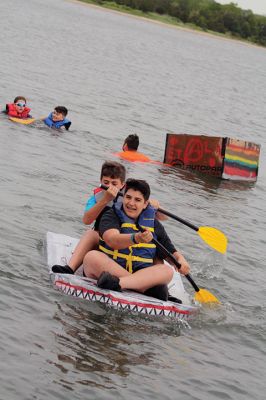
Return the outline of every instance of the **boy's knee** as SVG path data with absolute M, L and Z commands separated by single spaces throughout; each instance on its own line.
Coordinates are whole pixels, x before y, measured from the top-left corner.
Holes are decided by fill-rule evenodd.
M 97 256 L 99 252 L 96 250 L 92 250 L 90 251 L 85 255 L 84 259 L 84 263 L 88 263 L 92 262 L 97 259 Z
M 85 232 L 85 236 L 88 238 L 99 238 L 99 233 L 97 231 L 93 230 L 88 230 Z
M 164 264 L 163 263 L 163 268 L 166 275 L 168 277 L 169 281 L 172 280 L 174 273 L 174 272 L 173 268 L 168 265 Z

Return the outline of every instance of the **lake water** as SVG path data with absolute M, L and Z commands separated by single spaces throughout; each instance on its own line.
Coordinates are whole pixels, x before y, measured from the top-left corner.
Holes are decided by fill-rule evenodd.
M 87 399 L 207 399 L 265 399 L 265 384 L 266 326 L 265 319 L 266 295 L 265 253 L 266 201 L 265 138 L 266 49 L 166 26 L 70 1 L 56 0 L 0 1 L 0 102 L 2 109 L 18 95 L 25 95 L 35 117 L 46 116 L 56 105 L 66 105 L 72 124 L 70 132 L 56 133 L 43 126 L 23 126 L 15 124 L 0 116 L 0 216 L 1 230 L 0 253 L 0 340 L 1 400 Z M 114 159 L 112 153 L 121 149 L 124 138 L 131 132 L 140 135 L 140 150 L 155 160 L 163 160 L 166 134 L 170 132 L 232 137 L 262 144 L 258 181 L 251 185 L 208 179 L 182 171 L 154 165 L 126 164 L 128 175 L 149 180 L 153 195 L 164 208 L 197 225 L 213 226 L 223 231 L 229 240 L 227 257 L 221 256 L 204 244 L 196 233 L 175 221 L 168 220 L 165 225 L 173 241 L 189 260 L 195 281 L 216 295 L 223 304 L 217 309 L 203 308 L 198 318 L 190 323 L 190 327 L 116 313 L 101 306 L 65 296 L 53 289 L 47 272 L 45 246 L 46 231 L 52 231 L 78 237 L 86 230 L 81 221 L 85 203 L 92 190 L 98 183 L 101 164 L 105 159 Z

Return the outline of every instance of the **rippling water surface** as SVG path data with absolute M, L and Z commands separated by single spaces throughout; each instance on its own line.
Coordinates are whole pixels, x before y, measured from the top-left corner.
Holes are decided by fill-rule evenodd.
M 2 108 L 18 94 L 26 95 L 35 117 L 45 116 L 57 105 L 66 105 L 73 124 L 69 132 L 55 133 L 43 126 L 19 126 L 0 116 L 0 216 L 1 230 L 0 253 L 0 340 L 1 400 L 34 399 L 176 399 L 263 399 L 265 390 L 265 224 L 265 131 L 266 49 L 169 27 L 75 2 L 49 0 L 1 1 L 0 84 L 0 102 Z M 159 320 L 155 321 L 116 313 L 97 304 L 90 304 L 63 296 L 52 288 L 47 272 L 44 239 L 48 230 L 79 237 L 85 229 L 81 221 L 84 205 L 91 190 L 99 182 L 99 170 L 104 159 L 112 159 L 112 153 L 120 149 L 124 138 L 131 132 L 139 133 L 141 150 L 154 159 L 163 160 L 165 137 L 168 131 L 233 137 L 262 144 L 258 183 L 249 185 L 205 179 L 187 172 L 151 165 L 127 165 L 128 176 L 143 177 L 150 182 L 153 194 L 165 208 L 197 225 L 213 225 L 227 234 L 229 241 L 228 255 L 224 257 L 218 255 L 204 244 L 194 232 L 174 221 L 167 221 L 165 225 L 173 240 L 190 261 L 193 275 L 197 283 L 215 294 L 224 304 L 217 310 L 203 309 L 198 318 L 190 324 L 190 328 Z

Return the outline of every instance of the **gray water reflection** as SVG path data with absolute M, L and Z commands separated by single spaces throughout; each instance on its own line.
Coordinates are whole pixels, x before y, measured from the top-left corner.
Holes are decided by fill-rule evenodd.
M 67 306 L 58 306 L 58 312 L 55 313 L 54 318 L 63 327 L 63 331 L 55 334 L 55 339 L 58 346 L 57 353 L 57 360 L 54 365 L 59 371 L 56 375 L 56 380 L 59 385 L 66 385 L 65 375 L 74 368 L 79 372 L 77 383 L 97 388 L 109 389 L 117 385 L 117 379 L 127 379 L 135 369 L 147 369 L 159 367 L 157 359 L 151 345 L 147 347 L 147 343 L 153 343 L 160 338 L 178 337 L 180 333 L 180 327 L 177 322 L 169 323 L 136 316 L 128 317 L 125 313 L 120 314 L 111 310 L 106 311 L 106 307 L 95 305 L 81 308 L 68 302 Z

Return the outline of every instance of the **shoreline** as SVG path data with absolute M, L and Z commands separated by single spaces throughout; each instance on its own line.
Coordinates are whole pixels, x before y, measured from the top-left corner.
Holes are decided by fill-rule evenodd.
M 187 26 L 183 23 L 175 22 L 174 18 L 170 16 L 162 16 L 154 14 L 146 14 L 139 10 L 135 10 L 131 9 L 127 10 L 122 8 L 122 7 L 103 4 L 103 5 L 96 4 L 93 0 L 85 1 L 87 0 L 67 0 L 68 2 L 75 3 L 94 8 L 108 11 L 113 13 L 122 15 L 126 15 L 131 18 L 138 19 L 170 28 L 177 29 L 192 33 L 199 34 L 209 37 L 216 38 L 221 40 L 225 40 L 234 41 L 245 45 L 262 49 L 266 49 L 265 47 L 260 45 L 241 38 L 238 38 L 217 32 L 213 31 L 205 31 L 195 25 L 195 27 Z M 172 18 L 173 22 L 170 22 Z

